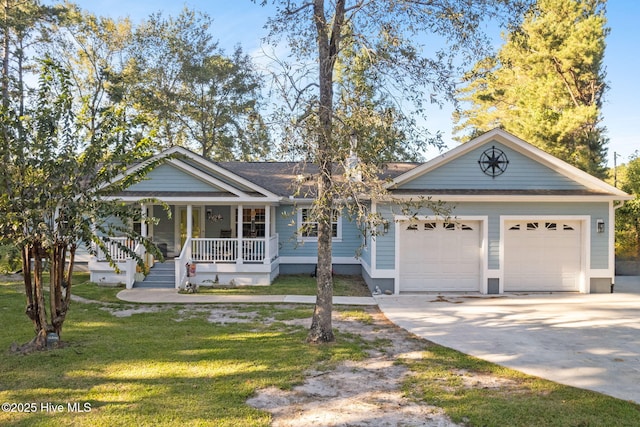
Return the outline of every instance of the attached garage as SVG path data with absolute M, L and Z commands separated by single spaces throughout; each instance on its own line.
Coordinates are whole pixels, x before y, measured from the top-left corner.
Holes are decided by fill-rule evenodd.
M 615 281 L 615 211 L 631 196 L 502 130 L 494 129 L 395 177 L 387 186 L 389 194 L 382 200 L 372 202 L 372 209 L 394 227 L 392 232 L 379 234 L 365 244 L 362 261 L 363 275 L 370 288 L 397 294 L 411 292 L 477 292 L 483 294 L 498 294 L 504 292 L 610 292 Z M 442 211 L 425 202 L 430 199 L 445 206 L 453 218 L 449 221 L 439 220 Z M 395 165 L 388 165 L 387 175 L 398 169 Z
M 583 275 L 584 248 L 582 240 L 582 223 L 578 220 L 546 219 L 505 220 L 504 231 L 504 291 L 510 292 L 519 291 L 564 291 L 575 292 L 580 291 L 580 286 Z
M 399 279 L 401 292 L 465 291 L 479 291 L 481 275 L 481 221 L 463 221 L 449 222 L 429 220 L 421 221 L 400 221 L 399 226 Z

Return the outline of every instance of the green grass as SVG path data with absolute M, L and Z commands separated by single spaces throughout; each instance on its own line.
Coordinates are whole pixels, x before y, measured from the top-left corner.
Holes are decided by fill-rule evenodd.
M 63 330 L 62 339 L 70 345 L 61 349 L 24 356 L 12 355 L 6 351 L 12 342 L 24 343 L 32 338 L 33 332 L 29 321 L 24 314 L 24 300 L 19 284 L 0 284 L 0 309 L 4 332 L 0 339 L 0 402 L 37 403 L 38 411 L 34 413 L 16 413 L 0 412 L 0 425 L 27 426 L 69 425 L 116 426 L 206 425 L 211 426 L 267 426 L 271 420 L 268 413 L 250 407 L 244 403 L 257 389 L 272 386 L 287 389 L 302 381 L 304 370 L 319 363 L 326 365 L 346 359 L 358 360 L 364 356 L 361 343 L 352 337 L 340 337 L 335 345 L 312 346 L 305 344 L 306 330 L 300 327 L 264 321 L 268 316 L 285 319 L 297 316 L 308 318 L 312 311 L 307 305 L 291 310 L 288 306 L 254 305 L 242 309 L 257 313 L 252 322 L 221 325 L 208 322 L 209 311 L 194 309 L 168 305 L 158 306 L 159 311 L 117 318 L 96 304 L 73 303 Z M 87 413 L 69 413 L 66 404 L 90 404 L 91 411 Z M 65 411 L 55 414 L 40 410 L 40 404 L 63 404 Z M 132 306 L 122 302 L 122 309 Z M 205 306 L 213 310 L 221 306 Z
M 414 399 L 443 408 L 453 421 L 471 426 L 505 426 L 516 427 L 573 426 L 580 427 L 595 426 L 640 426 L 640 405 L 635 404 L 597 393 L 562 385 L 525 374 L 465 355 L 454 350 L 431 344 L 426 350 L 422 360 L 407 360 L 403 361 L 416 375 L 405 382 L 405 392 Z M 502 379 L 498 384 L 474 386 L 474 376 L 485 374 Z
M 270 286 L 231 286 L 225 285 L 201 286 L 198 292 L 209 294 L 236 294 L 259 295 L 316 295 L 317 286 L 316 279 L 307 275 L 279 275 Z M 337 275 L 333 277 L 334 285 L 334 296 L 372 296 L 361 277 L 357 276 L 349 276 Z
M 14 426 L 87 425 L 93 426 L 265 426 L 270 424 L 270 414 L 245 405 L 246 399 L 258 389 L 271 386 L 289 389 L 303 380 L 305 370 L 314 367 L 330 368 L 341 361 L 361 359 L 366 348 L 387 348 L 391 344 L 383 340 L 365 343 L 356 335 L 338 332 L 336 344 L 319 346 L 305 345 L 306 329 L 289 325 L 283 321 L 311 317 L 311 305 L 292 306 L 263 304 L 233 306 L 248 323 L 215 324 L 207 320 L 214 310 L 232 307 L 227 305 L 155 305 L 158 311 L 117 318 L 97 304 L 73 303 L 63 330 L 62 340 L 69 344 L 66 348 L 24 356 L 12 355 L 7 350 L 12 342 L 25 343 L 33 337 L 33 330 L 24 313 L 24 297 L 21 283 L 0 283 L 0 314 L 3 320 L 3 332 L 0 336 L 0 403 L 36 403 L 38 411 L 34 413 L 0 412 L 0 425 Z M 424 341 L 424 359 L 401 359 L 416 375 L 405 381 L 405 393 L 413 399 L 443 408 L 455 422 L 471 426 L 637 426 L 640 419 L 640 405 L 528 376 Z M 81 281 L 87 277 L 78 275 L 74 292 L 84 297 L 103 301 L 120 310 L 142 306 L 116 301 L 117 288 L 106 288 Z M 366 310 L 353 307 L 334 307 L 350 320 L 370 324 L 373 318 Z M 479 373 L 504 379 L 496 388 L 476 384 Z M 69 413 L 67 404 L 83 406 L 86 402 L 90 405 L 91 412 Z M 64 406 L 64 412 L 53 413 L 40 410 L 47 403 Z

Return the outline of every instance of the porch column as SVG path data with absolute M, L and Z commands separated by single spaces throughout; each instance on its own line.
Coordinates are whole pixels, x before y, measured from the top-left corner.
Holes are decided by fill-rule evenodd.
M 187 214 L 186 223 L 187 228 L 186 233 L 186 239 L 188 239 L 192 237 L 193 227 L 193 206 L 189 204 L 187 207 L 186 216 Z
M 145 203 L 141 204 L 141 236 L 146 238 L 148 234 L 148 226 L 146 222 L 147 218 L 147 207 Z
M 265 245 L 264 258 L 263 263 L 269 265 L 271 260 L 270 246 L 271 222 L 271 209 L 269 205 L 265 205 Z
M 147 205 L 143 203 L 141 205 L 141 222 L 140 220 L 141 229 L 140 233 L 143 238 L 146 238 L 148 234 L 148 230 L 146 221 L 147 219 Z M 144 258 L 145 266 L 149 264 L 147 261 L 146 250 L 143 245 L 140 249 L 141 253 L 137 254 Z
M 243 264 L 243 232 L 243 205 L 238 205 L 237 208 L 237 225 L 236 223 L 237 231 L 236 233 L 237 237 L 237 255 L 236 264 Z

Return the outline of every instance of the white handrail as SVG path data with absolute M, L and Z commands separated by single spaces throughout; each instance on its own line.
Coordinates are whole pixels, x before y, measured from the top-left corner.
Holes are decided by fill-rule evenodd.
M 126 262 L 125 283 L 126 289 L 132 289 L 135 282 L 136 275 L 137 269 L 137 263 L 135 259 L 128 257 L 125 262 Z M 144 245 L 138 242 L 134 250 L 134 251 L 138 256 L 142 256 L 145 250 Z
M 184 243 L 183 247 L 179 256 L 175 258 L 175 288 L 179 289 L 185 281 L 187 277 L 187 269 L 186 264 L 192 262 L 192 243 L 191 245 L 192 238 L 188 237 Z

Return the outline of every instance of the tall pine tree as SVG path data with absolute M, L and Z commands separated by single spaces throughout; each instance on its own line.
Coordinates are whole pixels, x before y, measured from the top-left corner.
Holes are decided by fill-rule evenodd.
M 601 124 L 601 110 L 603 95 L 607 87 L 603 63 L 607 32 L 605 12 L 606 0 L 538 0 L 536 4 L 525 16 L 521 25 L 505 35 L 506 41 L 496 56 L 487 58 L 477 63 L 473 71 L 464 77 L 465 84 L 459 92 L 460 100 L 468 103 L 469 107 L 454 114 L 454 118 L 458 123 L 455 130 L 461 141 L 496 127 L 502 128 L 556 156 L 598 177 L 605 177 L 606 130 Z

